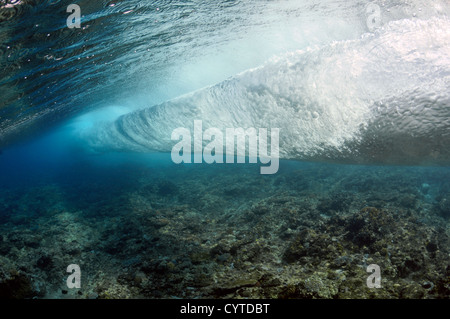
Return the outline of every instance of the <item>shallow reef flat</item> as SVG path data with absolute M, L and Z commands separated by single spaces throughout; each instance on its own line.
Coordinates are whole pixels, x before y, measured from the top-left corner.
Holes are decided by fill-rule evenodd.
M 103 171 L 97 167 L 75 166 L 70 171 L 29 187 L 8 188 L 0 193 L 0 298 L 330 298 L 450 298 L 449 238 L 450 234 L 450 168 L 374 167 L 302 163 L 282 161 L 278 174 L 271 176 L 261 176 L 257 165 L 188 165 L 162 168 L 139 165 L 119 165 L 113 170 Z M 80 289 L 68 289 L 66 285 L 68 264 L 78 264 L 82 272 Z M 381 289 L 369 289 L 366 284 L 369 264 L 378 264 L 381 270 Z

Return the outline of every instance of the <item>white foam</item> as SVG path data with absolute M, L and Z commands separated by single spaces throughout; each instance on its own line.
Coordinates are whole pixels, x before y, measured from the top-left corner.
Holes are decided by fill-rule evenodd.
M 174 143 L 170 139 L 172 130 L 178 127 L 192 128 L 193 120 L 202 120 L 204 128 L 215 127 L 221 129 L 231 127 L 280 128 L 280 156 L 284 158 L 343 160 L 353 162 L 385 162 L 406 163 L 427 162 L 450 163 L 450 140 L 441 138 L 450 134 L 450 23 L 448 18 L 433 18 L 428 20 L 407 19 L 389 23 L 374 33 L 365 35 L 357 40 L 336 42 L 323 48 L 291 52 L 273 59 L 260 67 L 246 71 L 218 84 L 197 91 L 153 107 L 121 116 L 115 122 L 94 127 L 82 133 L 93 148 L 101 150 L 170 151 Z M 406 143 L 413 143 L 415 151 L 402 147 Z

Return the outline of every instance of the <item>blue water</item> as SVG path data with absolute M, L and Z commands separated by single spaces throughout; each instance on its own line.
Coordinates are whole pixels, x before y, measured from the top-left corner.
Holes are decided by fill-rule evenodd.
M 200 1 L 33 1 L 0 1 L 0 274 L 0 298 L 212 298 L 235 297 L 272 298 L 449 298 L 448 271 L 450 196 L 450 9 L 448 1 L 371 1 L 381 10 L 374 20 L 369 20 L 368 1 L 293 1 Z M 280 129 L 280 162 L 275 174 L 261 175 L 261 157 L 253 164 L 247 156 L 244 163 L 174 164 L 170 153 L 176 142 L 170 138 L 173 130 L 181 126 L 191 131 L 199 119 L 204 129 L 251 128 Z M 388 289 L 374 294 L 357 286 L 369 258 L 383 267 Z M 86 276 L 81 294 L 64 284 L 65 266 L 79 263 Z M 66 6 L 74 3 L 81 7 L 81 29 L 68 29 Z M 268 277 L 280 280 L 277 284 L 264 284 Z

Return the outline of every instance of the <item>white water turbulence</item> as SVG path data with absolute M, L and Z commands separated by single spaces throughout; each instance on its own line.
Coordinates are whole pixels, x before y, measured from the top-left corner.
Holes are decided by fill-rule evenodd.
M 272 59 L 261 66 L 238 74 L 222 82 L 179 97 L 158 105 L 123 115 L 112 122 L 102 124 L 81 133 L 94 151 L 153 151 L 170 152 L 175 142 L 170 139 L 174 128 L 185 127 L 193 131 L 194 120 L 202 120 L 204 130 L 213 127 L 223 130 L 227 128 L 280 128 L 280 158 L 355 163 L 417 165 L 450 165 L 450 20 L 445 17 L 441 18 L 435 17 L 427 20 L 407 19 L 390 22 L 372 33 L 367 33 L 355 40 L 339 41 L 321 48 L 301 50 L 287 53 Z

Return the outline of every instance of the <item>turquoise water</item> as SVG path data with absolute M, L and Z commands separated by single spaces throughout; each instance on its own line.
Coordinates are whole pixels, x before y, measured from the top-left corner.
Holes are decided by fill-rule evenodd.
M 247 1 L 0 1 L 0 93 L 0 298 L 431 298 L 449 298 L 450 134 L 450 9 L 446 1 L 371 2 L 379 7 L 379 16 L 366 1 Z M 202 130 L 215 129 L 225 136 L 226 128 L 279 129 L 279 165 L 273 174 L 261 174 L 262 158 L 243 158 L 246 163 L 212 163 L 174 163 L 171 151 L 178 140 L 170 137 L 180 126 L 193 134 L 188 146 L 207 148 L 208 139 L 195 146 L 194 121 L 202 121 Z M 81 7 L 81 28 L 68 29 L 66 7 L 73 2 Z M 66 286 L 67 265 L 78 264 L 82 270 L 81 289 Z M 382 288 L 368 288 L 366 282 L 370 263 L 380 266 Z M 231 149 L 216 147 L 214 155 L 226 156 Z M 273 157 L 274 137 L 268 140 Z

